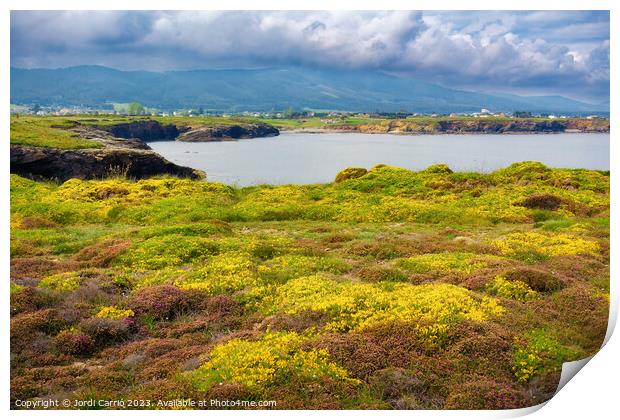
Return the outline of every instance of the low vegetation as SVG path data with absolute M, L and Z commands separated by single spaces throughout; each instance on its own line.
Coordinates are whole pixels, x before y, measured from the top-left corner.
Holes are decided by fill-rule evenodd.
M 539 403 L 553 396 L 562 363 L 596 353 L 606 332 L 609 301 L 609 172 L 550 168 L 535 162 L 521 162 L 489 174 L 453 172 L 443 164 L 418 172 L 383 165 L 344 171 L 333 184 L 238 187 L 162 176 L 138 181 L 120 178 L 86 181 L 73 179 L 61 184 L 11 176 L 11 401 L 44 398 L 144 400 L 156 409 L 159 400 L 275 400 L 278 408 L 478 409 L 523 407 Z

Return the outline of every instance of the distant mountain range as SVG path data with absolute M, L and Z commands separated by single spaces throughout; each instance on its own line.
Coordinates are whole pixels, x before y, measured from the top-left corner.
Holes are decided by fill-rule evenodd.
M 100 107 L 112 103 L 139 102 L 146 106 L 162 109 L 197 108 L 212 111 L 236 112 L 245 111 L 280 111 L 292 108 L 296 110 L 308 109 L 371 112 L 396 112 L 401 111 L 427 113 L 474 112 L 484 108 L 497 112 L 527 111 L 574 114 L 583 113 L 609 113 L 609 103 L 590 104 L 558 96 L 523 96 L 462 91 L 414 79 L 398 77 L 375 71 L 341 71 L 298 68 L 279 68 L 232 70 L 203 70 L 156 72 L 146 71 L 123 71 L 100 66 L 79 66 L 59 69 L 29 69 L 11 68 L 11 104 L 28 104 Z

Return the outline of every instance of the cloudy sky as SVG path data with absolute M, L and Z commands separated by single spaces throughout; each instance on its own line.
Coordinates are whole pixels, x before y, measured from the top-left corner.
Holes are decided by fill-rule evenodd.
M 190 12 L 12 11 L 11 16 L 11 66 L 28 68 L 52 68 L 88 64 L 104 65 L 120 69 L 170 70 L 216 68 L 254 68 L 299 65 L 326 68 L 378 70 L 439 83 L 446 86 L 493 92 L 506 92 L 530 95 L 539 94 L 557 94 L 593 102 L 609 100 L 609 13 L 604 11 L 463 12 L 403 11 L 381 12 L 320 11 L 298 12 L 216 12 L 212 11 Z

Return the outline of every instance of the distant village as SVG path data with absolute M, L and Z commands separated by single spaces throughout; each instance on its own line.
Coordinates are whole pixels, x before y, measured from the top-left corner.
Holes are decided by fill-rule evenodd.
M 176 116 L 190 117 L 207 116 L 216 116 L 225 117 L 240 116 L 269 119 L 312 118 L 321 118 L 329 123 L 329 119 L 354 118 L 377 118 L 398 119 L 414 117 L 469 117 L 486 118 L 490 117 L 505 118 L 533 118 L 564 119 L 576 116 L 589 119 L 602 118 L 608 118 L 600 115 L 563 114 L 533 113 L 526 111 L 516 111 L 511 113 L 503 112 L 494 112 L 483 107 L 478 112 L 442 114 L 438 113 L 386 112 L 364 113 L 341 111 L 312 111 L 308 110 L 298 111 L 290 109 L 286 111 L 256 112 L 245 111 L 236 113 L 216 112 L 201 108 L 195 109 L 161 110 L 145 107 L 137 103 L 116 104 L 111 108 L 99 108 L 80 106 L 41 106 L 36 104 L 28 105 L 17 105 L 11 104 L 10 110 L 11 114 L 47 116 L 96 115 L 116 115 L 157 116 L 165 117 Z

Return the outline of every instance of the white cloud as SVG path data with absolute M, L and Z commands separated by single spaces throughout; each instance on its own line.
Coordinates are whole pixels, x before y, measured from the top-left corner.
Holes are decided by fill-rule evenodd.
M 328 67 L 381 69 L 454 84 L 505 85 L 537 85 L 557 79 L 560 85 L 567 78 L 588 83 L 609 80 L 609 15 L 586 12 L 357 12 L 333 11 L 287 12 L 268 11 L 256 12 L 75 12 L 64 12 L 13 12 L 11 16 L 11 57 L 13 66 L 63 66 L 81 64 L 102 64 L 120 68 L 167 69 L 301 64 Z

